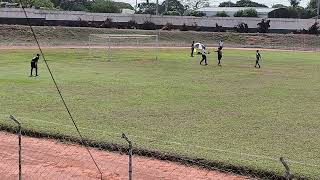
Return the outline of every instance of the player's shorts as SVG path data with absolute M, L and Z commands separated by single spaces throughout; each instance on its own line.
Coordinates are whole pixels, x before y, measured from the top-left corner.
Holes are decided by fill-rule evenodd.
M 218 55 L 218 60 L 221 60 L 222 58 L 222 56 L 220 55 Z
M 37 68 L 37 66 L 35 62 L 31 62 L 31 68 Z
M 202 55 L 202 58 L 205 59 L 208 57 L 206 55 Z

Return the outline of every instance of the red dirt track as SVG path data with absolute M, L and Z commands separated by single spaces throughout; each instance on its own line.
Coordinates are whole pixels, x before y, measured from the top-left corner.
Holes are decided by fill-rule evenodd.
M 40 139 L 22 136 L 22 165 L 23 179 L 44 179 L 48 180 L 59 179 L 100 179 L 100 176 L 85 148 L 78 145 L 61 143 L 54 140 Z M 182 180 L 191 179 L 234 180 L 242 180 L 247 178 L 231 174 L 222 173 L 218 171 L 210 171 L 193 167 L 189 167 L 175 163 L 137 156 L 133 156 L 133 179 L 143 179 L 147 180 L 158 179 L 184 179 Z M 0 179 L 5 180 L 18 179 L 18 139 L 16 135 L 4 132 L 0 132 Z M 109 180 L 128 179 L 128 156 L 95 149 L 90 149 L 103 174 L 103 180 Z

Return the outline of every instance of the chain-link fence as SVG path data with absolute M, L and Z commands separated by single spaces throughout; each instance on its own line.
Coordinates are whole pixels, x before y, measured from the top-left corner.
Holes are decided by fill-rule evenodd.
M 203 179 L 201 178 L 211 179 L 319 179 L 319 165 L 294 161 L 289 158 L 278 157 L 280 158 L 249 154 L 233 151 L 190 145 L 186 143 L 167 141 L 160 141 L 151 137 L 135 136 L 127 136 L 121 133 L 99 132 L 93 129 L 79 128 L 85 138 L 84 145 L 76 136 L 76 132 L 72 132 L 74 127 L 40 120 L 24 119 L 21 116 L 18 121 L 22 122 L 21 146 L 18 145 L 19 129 L 17 124 L 8 118 L 2 118 L 0 136 L 1 147 L 0 145 L 1 155 L 0 172 L 2 179 L 17 179 L 20 171 L 22 179 L 126 179 L 132 177 L 132 179 Z M 244 163 L 250 166 L 239 166 L 218 161 L 219 158 L 224 159 L 225 157 L 236 158 L 239 163 Z M 53 128 L 66 129 L 64 133 L 69 135 L 56 134 L 46 131 Z M 32 122 L 38 124 L 35 130 L 23 128 Z M 101 174 L 92 160 L 85 147 L 88 147 L 101 172 Z M 213 161 L 208 159 L 212 158 L 212 153 L 217 160 Z M 195 151 L 199 152 L 196 158 L 191 158 L 195 156 Z M 184 147 L 185 151 L 181 151 L 181 147 Z M 19 154 L 19 148 L 21 148 L 21 154 Z M 130 158 L 130 152 L 134 154 Z M 19 161 L 19 155 L 21 155 L 21 161 Z M 265 165 L 262 169 L 261 163 Z M 158 147 L 162 147 L 160 152 Z
M 320 51 L 320 36 L 288 34 L 262 34 L 220 33 L 185 31 L 152 31 L 65 27 L 34 27 L 37 35 L 56 77 L 72 108 L 78 116 L 76 120 L 84 139 L 80 138 L 74 126 L 63 113 L 65 113 L 51 86 L 50 78 L 40 62 L 40 78 L 31 80 L 24 78 L 27 67 L 36 46 L 30 30 L 24 26 L 1 26 L 0 41 L 1 57 L 0 68 L 4 76 L 0 78 L 1 86 L 1 107 L 4 107 L 3 113 L 16 112 L 22 128 L 21 155 L 21 174 L 23 179 L 102 179 L 129 179 L 129 146 L 128 142 L 132 142 L 132 179 L 320 179 L 319 140 L 317 134 L 319 130 L 317 120 L 319 112 L 315 104 L 319 102 L 317 98 L 319 75 L 319 64 L 316 60 L 320 52 L 313 52 L 306 59 L 298 50 Z M 108 47 L 97 47 L 95 56 L 91 57 L 88 47 L 90 34 L 159 35 L 159 59 L 158 63 L 142 60 L 155 55 L 147 48 L 121 47 L 113 51 L 113 61 L 106 63 Z M 16 179 L 19 175 L 19 157 L 18 126 L 6 114 L 2 114 L 0 125 L 0 179 Z M 197 68 L 189 53 L 192 41 L 200 42 L 208 46 L 210 52 L 217 47 L 220 40 L 224 41 L 227 68 L 221 69 L 211 68 L 209 72 Z M 228 48 L 246 48 L 286 50 L 294 50 L 289 52 L 277 51 L 261 52 L 267 67 L 258 73 L 248 68 L 255 59 L 255 53 L 249 53 L 238 50 L 228 52 Z M 257 114 L 247 113 L 258 110 Z M 156 46 L 145 43 L 144 46 Z M 297 82 L 308 82 L 301 85 Z M 270 96 L 278 97 L 271 100 Z
M 1 157 L 0 169 L 1 179 L 164 179 L 201 179 L 205 178 L 212 179 L 225 177 L 233 179 L 248 179 L 248 174 L 245 176 L 236 175 L 231 171 L 225 169 L 213 168 L 217 171 L 212 171 L 212 167 L 204 163 L 198 162 L 168 154 L 145 150 L 140 148 L 138 143 L 132 142 L 125 134 L 117 133 L 111 134 L 102 132 L 98 132 L 100 139 L 106 139 L 109 141 L 93 140 L 88 138 L 97 133 L 93 130 L 84 128 L 79 128 L 86 138 L 82 145 L 80 139 L 70 135 L 70 136 L 41 132 L 49 127 L 62 128 L 68 127 L 68 133 L 72 134 L 72 127 L 44 121 L 36 120 L 25 120 L 21 119 L 16 121 L 22 122 L 21 137 L 18 125 L 13 121 L 13 118 L 2 118 L 0 135 L 1 143 L 0 149 L 1 151 Z M 38 122 L 37 130 L 26 129 L 22 126 L 31 121 Z M 88 147 L 94 158 L 101 172 L 101 174 L 92 160 L 85 147 Z M 167 161 L 159 161 L 154 158 L 179 162 L 180 164 Z M 199 166 L 204 168 L 192 167 L 194 165 Z M 22 143 L 17 143 L 20 138 Z M 131 137 L 134 141 L 137 138 Z M 110 143 L 114 141 L 118 143 Z M 137 155 L 144 155 L 145 157 Z M 132 157 L 132 151 L 134 156 Z

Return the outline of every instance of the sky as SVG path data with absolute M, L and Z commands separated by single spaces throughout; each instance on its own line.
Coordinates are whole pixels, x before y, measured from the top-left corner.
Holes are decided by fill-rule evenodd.
M 270 7 L 275 4 L 279 4 L 290 5 L 289 0 L 252 0 L 252 1 L 265 4 Z M 213 5 L 218 5 L 222 2 L 228 1 L 230 0 L 209 0 L 212 6 Z M 115 0 L 113 1 L 126 2 L 132 4 L 134 6 L 135 6 L 136 0 Z M 310 0 L 301 0 L 301 6 L 302 6 L 306 7 L 307 5 Z M 146 2 L 146 0 L 137 0 L 138 3 Z M 149 0 L 149 2 L 156 2 L 156 0 Z M 238 0 L 231 0 L 232 2 L 236 2 Z M 159 0 L 159 3 L 162 3 L 163 0 Z

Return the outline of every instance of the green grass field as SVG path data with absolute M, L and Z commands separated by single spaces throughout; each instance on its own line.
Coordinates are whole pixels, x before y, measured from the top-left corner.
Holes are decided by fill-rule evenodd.
M 107 63 L 103 50 L 96 53 L 94 58 L 89 58 L 87 49 L 45 49 L 45 53 L 49 64 L 71 110 L 83 134 L 90 139 L 106 142 L 124 143 L 120 136 L 122 132 L 127 133 L 137 147 L 173 153 L 262 170 L 283 174 L 283 166 L 276 160 L 281 156 L 289 159 L 293 172 L 316 179 L 320 179 L 320 92 L 320 68 L 319 53 L 311 52 L 286 52 L 262 51 L 262 69 L 254 69 L 255 51 L 224 50 L 223 68 L 216 66 L 215 54 L 210 54 L 208 58 L 209 66 L 199 66 L 199 57 L 189 58 L 189 49 L 160 49 L 160 61 L 132 57 L 142 56 L 151 57 L 149 50 L 115 50 L 118 58 Z M 75 131 L 60 100 L 43 62 L 39 63 L 40 77 L 29 77 L 30 58 L 37 52 L 33 50 L 0 50 L 0 123 L 8 124 L 6 117 L 10 114 L 16 115 L 23 123 L 24 128 L 42 132 L 76 135 Z

